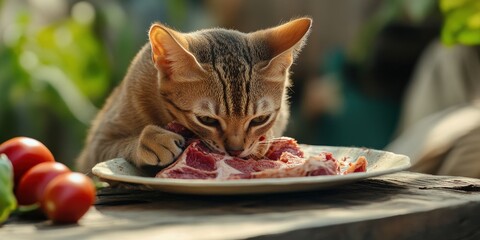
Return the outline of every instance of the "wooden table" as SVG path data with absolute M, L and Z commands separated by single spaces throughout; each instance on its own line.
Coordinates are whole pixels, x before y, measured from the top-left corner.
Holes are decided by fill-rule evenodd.
M 200 196 L 167 194 L 161 192 L 135 191 L 109 188 L 99 191 L 97 202 L 77 225 L 56 226 L 46 220 L 26 220 L 11 218 L 4 226 L 0 227 L 0 239 L 108 239 L 112 240 L 123 239 L 209 239 L 242 239 L 246 238 L 259 239 L 480 239 L 480 179 L 429 175 L 407 172 L 382 176 L 327 190 L 284 194 L 245 196 Z

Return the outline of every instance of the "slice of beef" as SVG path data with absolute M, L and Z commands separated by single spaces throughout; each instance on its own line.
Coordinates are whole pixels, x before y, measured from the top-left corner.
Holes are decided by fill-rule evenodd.
M 226 179 L 230 175 L 243 173 L 225 163 L 225 159 L 231 157 L 221 154 L 214 153 L 206 151 L 206 147 L 198 140 L 196 140 L 191 143 L 174 163 L 161 171 L 155 177 L 162 178 L 170 178 L 193 179 Z
M 162 178 L 193 179 L 215 179 L 219 180 L 240 179 L 265 178 L 277 178 L 296 177 L 326 175 L 336 175 L 343 174 L 340 170 L 340 165 L 338 161 L 333 158 L 332 154 L 327 152 L 307 158 L 303 158 L 303 153 L 295 155 L 287 151 L 282 153 L 277 160 L 265 159 L 258 160 L 250 159 L 243 159 L 222 154 L 214 153 L 207 151 L 205 146 L 198 139 L 191 144 L 187 148 L 177 160 L 176 162 L 159 172 L 155 177 Z M 366 161 L 358 166 L 352 164 L 347 171 L 349 173 L 367 166 Z M 282 137 L 277 144 L 284 144 L 286 139 Z M 276 141 L 274 140 L 271 145 L 275 147 Z M 302 152 L 299 149 L 296 153 Z M 291 143 L 295 142 L 292 139 Z
M 186 138 L 188 146 L 177 160 L 171 165 L 157 173 L 156 178 L 197 179 L 213 179 L 220 180 L 241 179 L 264 178 L 278 178 L 344 174 L 356 172 L 365 172 L 367 163 L 365 158 L 361 157 L 354 163 L 349 165 L 345 172 L 341 172 L 340 167 L 340 163 L 328 152 L 305 158 L 303 152 L 295 140 L 291 138 L 283 137 L 270 140 L 270 146 L 263 159 L 244 159 L 227 155 L 209 150 L 207 146 L 197 139 L 193 133 L 178 123 L 171 123 L 166 126 L 166 129 L 180 134 Z
M 278 160 L 284 152 L 286 152 L 290 153 L 295 156 L 301 157 L 305 157 L 303 152 L 299 147 L 297 143 L 294 139 L 286 137 L 282 137 L 274 140 L 271 144 L 269 149 L 265 155 L 266 158 L 273 160 Z
M 330 175 L 336 175 L 340 174 L 340 166 L 338 162 L 331 157 L 331 153 L 324 153 L 304 159 L 293 155 L 288 152 L 284 152 L 280 158 L 283 159 L 287 159 L 285 166 L 277 169 L 265 169 L 267 170 L 252 173 L 252 178 L 274 178 L 297 177 L 309 176 Z
M 343 172 L 343 174 L 347 174 L 357 172 L 366 172 L 367 168 L 367 159 L 363 156 L 361 156 L 357 158 L 357 159 L 354 163 L 350 163 L 348 168 Z

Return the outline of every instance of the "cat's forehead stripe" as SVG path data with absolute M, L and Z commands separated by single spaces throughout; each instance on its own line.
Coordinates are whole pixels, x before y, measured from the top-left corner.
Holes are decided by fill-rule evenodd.
M 217 62 L 222 64 L 217 64 L 217 66 L 221 65 L 222 75 L 224 81 L 227 82 L 230 104 L 231 106 L 229 114 L 230 115 L 243 113 L 245 98 L 245 92 L 246 76 L 245 78 L 246 69 L 245 62 L 246 64 L 245 47 L 242 40 L 239 36 L 220 32 L 220 33 L 213 35 L 216 43 L 215 49 L 221 54 L 216 55 L 219 58 Z
M 189 49 L 200 63 L 211 65 L 212 72 L 215 80 L 219 82 L 218 86 L 221 88 L 219 94 L 223 100 L 218 107 L 222 110 L 223 114 L 230 115 L 249 115 L 254 108 L 251 104 L 254 97 L 250 91 L 255 90 L 252 81 L 254 73 L 254 66 L 259 62 L 266 60 L 270 57 L 270 51 L 266 43 L 259 40 L 252 41 L 246 34 L 231 30 L 213 29 L 197 32 L 188 39 L 189 43 Z
M 222 75 L 219 70 L 216 66 L 216 60 L 217 62 L 215 47 L 212 40 L 211 39 L 207 37 L 206 39 L 210 44 L 210 52 L 211 56 L 210 56 L 212 67 L 214 70 L 216 74 L 219 81 L 221 82 L 223 91 L 223 97 L 225 105 L 226 111 L 226 112 L 230 112 L 230 110 L 226 86 L 227 86 L 227 82 L 223 80 Z
M 248 51 L 246 41 L 240 36 L 233 35 L 228 33 L 219 32 L 214 34 L 213 33 L 205 36 L 210 43 L 211 53 L 210 59 L 211 57 L 212 66 L 217 76 L 221 82 L 224 92 L 224 98 L 227 115 L 239 114 L 243 114 L 247 111 L 245 109 L 247 106 L 247 83 L 251 76 L 248 76 L 251 71 L 252 61 L 248 55 Z
M 245 38 L 244 40 L 246 48 L 244 54 L 246 58 L 248 65 L 249 69 L 248 74 L 246 80 L 245 92 L 246 98 L 244 109 L 244 115 L 248 115 L 250 98 L 250 87 L 252 76 L 253 66 L 252 57 L 252 53 L 251 48 L 249 43 Z

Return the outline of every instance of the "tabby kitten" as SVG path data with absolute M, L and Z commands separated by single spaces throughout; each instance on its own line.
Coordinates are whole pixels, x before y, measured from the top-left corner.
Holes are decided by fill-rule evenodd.
M 152 25 L 149 32 L 149 42 L 140 51 L 134 59 L 122 83 L 115 89 L 94 121 L 87 138 L 86 145 L 77 162 L 77 170 L 87 172 L 98 162 L 118 157 L 123 157 L 137 166 L 165 166 L 173 162 L 181 153 L 185 142 L 182 136 L 164 129 L 167 124 L 175 120 L 195 133 L 213 150 L 227 153 L 239 157 L 263 155 L 268 147 L 263 140 L 282 135 L 289 116 L 289 108 L 287 100 L 287 88 L 289 84 L 289 68 L 305 41 L 310 29 L 312 20 L 308 18 L 300 18 L 276 27 L 247 34 L 232 30 L 220 29 L 210 29 L 189 33 L 180 33 L 158 23 Z

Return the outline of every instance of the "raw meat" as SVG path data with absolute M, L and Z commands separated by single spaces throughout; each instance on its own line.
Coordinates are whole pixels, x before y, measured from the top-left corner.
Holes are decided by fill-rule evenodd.
M 283 137 L 271 140 L 271 144 L 269 149 L 265 155 L 264 159 L 244 159 L 210 151 L 200 140 L 196 139 L 194 134 L 184 127 L 175 123 L 171 123 L 165 128 L 169 130 L 185 136 L 188 146 L 178 159 L 171 165 L 157 173 L 156 178 L 197 179 L 215 179 L 219 180 L 240 179 L 265 178 L 278 178 L 346 174 L 356 172 L 366 172 L 367 160 L 363 157 L 358 158 L 356 162 L 349 165 L 346 171 L 342 172 L 340 171 L 342 163 L 336 160 L 331 153 L 325 152 L 308 158 L 304 158 L 304 154 L 295 140 L 291 138 Z

